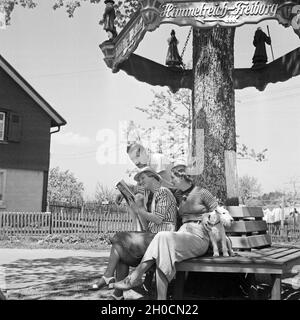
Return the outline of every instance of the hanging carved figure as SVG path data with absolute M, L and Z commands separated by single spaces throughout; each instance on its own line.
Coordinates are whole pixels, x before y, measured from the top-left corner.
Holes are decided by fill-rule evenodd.
M 175 35 L 175 31 L 173 29 L 171 32 L 171 36 L 168 40 L 169 47 L 168 50 L 166 60 L 166 65 L 172 67 L 178 67 L 182 65 L 183 64 L 181 56 L 179 54 L 177 46 L 179 42 L 176 37 Z
M 115 27 L 114 23 L 116 16 L 114 6 L 114 1 L 112 0 L 105 0 L 104 2 L 106 5 L 105 11 L 103 15 L 103 19 L 98 23 L 104 24 L 103 28 L 107 33 L 109 40 L 110 40 L 116 37 L 117 35 L 116 27 Z
M 267 57 L 266 49 L 265 44 L 266 43 L 271 46 L 271 38 L 264 33 L 260 27 L 258 27 L 255 33 L 254 37 L 253 44 L 256 48 L 252 60 L 253 64 L 252 68 L 256 69 L 259 68 L 264 67 L 268 60 Z

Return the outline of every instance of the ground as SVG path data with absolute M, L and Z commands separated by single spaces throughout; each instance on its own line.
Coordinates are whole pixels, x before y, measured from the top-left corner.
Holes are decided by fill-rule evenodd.
M 108 247 L 99 250 L 33 249 L 0 248 L 0 287 L 3 291 L 7 299 L 30 300 L 108 300 L 112 290 L 106 289 L 99 291 L 90 291 L 89 289 L 92 283 L 102 275 L 107 264 L 110 251 Z M 141 293 L 131 290 L 125 294 L 126 299 L 143 299 L 147 298 L 147 294 L 140 289 Z
M 99 245 L 97 249 L 90 250 L 76 249 L 66 249 L 62 248 L 58 249 L 40 249 L 35 244 L 30 246 L 35 248 L 26 248 L 26 244 L 24 241 L 19 243 L 19 248 L 11 248 L 8 242 L 0 242 L 0 287 L 4 292 L 8 299 L 28 300 L 109 300 L 112 290 L 107 289 L 99 291 L 89 291 L 90 286 L 98 277 L 102 275 L 108 261 L 110 247 L 106 244 Z M 300 285 L 299 276 L 293 277 L 289 276 L 283 280 L 282 294 L 282 298 L 288 300 L 300 300 L 300 292 L 298 284 Z M 144 290 L 140 289 L 136 291 L 131 290 L 125 293 L 126 300 L 141 299 L 148 299 L 153 298 L 153 292 L 148 293 Z M 257 287 L 258 295 L 264 298 L 268 298 L 269 291 L 270 287 L 265 279 L 261 279 L 261 284 Z M 199 287 L 194 293 L 192 286 L 188 293 L 190 299 L 203 299 L 204 297 L 199 296 Z M 237 298 L 246 299 L 241 296 Z M 216 300 L 221 297 L 215 297 Z

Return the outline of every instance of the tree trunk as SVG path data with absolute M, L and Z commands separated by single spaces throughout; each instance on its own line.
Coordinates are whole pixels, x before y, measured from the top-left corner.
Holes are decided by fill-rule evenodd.
M 205 187 L 213 193 L 218 199 L 227 204 L 238 205 L 238 193 L 236 163 L 236 141 L 235 118 L 235 97 L 233 83 L 234 55 L 234 40 L 235 28 L 227 28 L 215 27 L 208 29 L 202 29 L 194 28 L 193 33 L 193 64 L 194 80 L 192 108 L 192 130 L 193 144 L 192 154 L 194 161 L 193 167 L 197 175 L 196 184 Z

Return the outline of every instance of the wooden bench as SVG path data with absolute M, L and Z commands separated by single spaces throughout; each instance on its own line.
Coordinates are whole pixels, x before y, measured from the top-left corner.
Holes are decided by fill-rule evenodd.
M 184 295 L 184 285 L 186 272 L 209 272 L 232 273 L 245 273 L 253 275 L 253 282 L 255 279 L 255 274 L 266 274 L 271 275 L 272 282 L 271 299 L 276 300 L 281 300 L 281 276 L 287 273 L 290 273 L 295 265 L 300 264 L 300 248 L 288 246 L 272 245 L 270 236 L 267 232 L 267 225 L 263 219 L 263 212 L 261 207 L 243 207 L 238 206 L 234 207 L 227 207 L 234 220 L 231 227 L 226 232 L 232 242 L 233 248 L 237 256 L 227 257 L 213 257 L 209 255 L 186 260 L 176 264 L 176 272 L 174 296 L 175 299 L 182 299 Z

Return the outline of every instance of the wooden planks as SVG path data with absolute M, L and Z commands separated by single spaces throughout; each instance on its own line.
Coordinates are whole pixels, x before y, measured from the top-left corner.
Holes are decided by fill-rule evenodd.
M 245 233 L 260 232 L 267 231 L 267 225 L 265 221 L 261 220 L 262 221 L 233 221 L 231 226 L 230 228 L 226 228 L 226 232 L 229 233 Z
M 262 247 L 266 246 L 271 245 L 271 239 L 270 235 L 266 234 L 261 234 L 263 235 L 243 236 L 229 236 L 229 240 L 230 239 L 232 243 L 232 247 L 235 249 L 249 249 Z
M 269 255 L 268 258 L 275 259 L 285 258 L 288 257 L 290 259 L 294 254 L 295 253 L 300 253 L 300 250 L 298 249 L 286 249 L 288 250 L 284 250 L 284 251 Z M 300 257 L 300 254 L 299 255 Z
M 261 207 L 251 207 L 233 206 L 228 206 L 227 209 L 232 217 L 235 218 L 243 218 L 252 217 L 257 218 L 261 217 L 261 219 L 264 215 Z
M 176 264 L 176 271 L 201 272 L 215 272 L 238 273 L 246 273 L 277 274 L 281 274 L 283 273 L 281 264 L 268 262 L 262 259 L 247 259 L 249 260 L 243 258 L 232 261 L 226 258 L 222 258 L 223 262 L 219 260 L 217 263 L 216 259 L 212 258 L 213 259 L 193 260 L 194 259 L 186 260 Z

